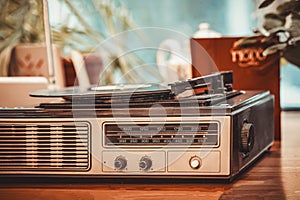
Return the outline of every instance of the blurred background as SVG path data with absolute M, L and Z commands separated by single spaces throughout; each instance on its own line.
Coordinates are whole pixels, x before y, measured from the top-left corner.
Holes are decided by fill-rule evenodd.
M 96 52 L 101 54 L 101 65 L 95 65 L 98 70 L 94 69 L 87 73 L 97 75 L 101 70 L 101 77 L 99 81 L 96 77 L 92 83 L 106 84 L 128 82 L 157 82 L 166 81 L 157 68 L 157 49 L 164 42 L 164 48 L 174 48 L 181 57 L 178 62 L 190 63 L 189 40 L 198 30 L 199 23 L 208 23 L 210 29 L 226 37 L 245 36 L 253 36 L 253 30 L 261 27 L 264 14 L 275 8 L 277 4 L 289 0 L 278 0 L 271 6 L 265 9 L 257 9 L 262 0 L 153 0 L 149 1 L 141 0 L 48 0 L 49 11 L 53 42 L 60 47 L 62 57 L 67 61 L 71 58 L 75 51 L 90 58 L 88 62 L 94 63 L 98 59 L 91 55 Z M 2 16 L 9 15 L 13 17 L 20 17 L 21 12 L 25 17 L 21 25 L 14 23 L 14 25 L 20 27 L 20 34 L 32 30 L 38 30 L 39 23 L 35 22 L 42 10 L 40 6 L 41 0 L 12 1 L 8 0 L 1 0 L 0 7 Z M 282 58 L 281 65 L 281 108 L 286 109 L 300 109 L 300 69 L 286 61 Z M 18 43 L 39 42 L 38 38 L 43 38 L 43 32 L 31 34 L 28 40 L 18 39 Z M 7 38 L 5 28 L 10 26 L 6 26 L 2 23 L 1 38 Z M 4 44 L 13 48 L 17 37 L 13 37 L 11 45 Z M 0 42 L 0 52 L 8 52 L 7 48 L 3 48 Z M 6 70 L 1 70 L 3 75 L 7 75 Z M 142 44 L 147 43 L 146 48 L 142 49 Z M 19 11 L 12 13 L 12 8 Z M 0 64 L 6 65 L 3 59 Z

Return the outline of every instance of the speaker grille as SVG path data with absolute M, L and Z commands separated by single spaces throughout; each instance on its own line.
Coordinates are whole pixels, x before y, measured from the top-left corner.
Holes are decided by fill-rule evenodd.
M 5 123 L 0 122 L 0 170 L 50 170 L 58 171 L 59 170 L 84 171 L 89 169 L 89 144 L 90 138 L 89 134 L 90 128 L 89 124 L 85 122 L 35 122 Z

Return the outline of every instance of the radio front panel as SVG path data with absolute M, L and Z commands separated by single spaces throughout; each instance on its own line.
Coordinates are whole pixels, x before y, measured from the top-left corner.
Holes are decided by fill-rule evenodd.
M 215 175 L 225 176 L 230 174 L 230 117 L 220 116 L 222 117 L 198 117 L 194 118 L 168 117 L 163 119 L 137 118 L 125 119 L 103 118 L 81 119 L 17 119 L 13 121 L 5 120 L 0 120 L 0 174 L 39 174 L 44 175 L 51 174 L 99 176 L 106 176 L 157 175 L 161 176 L 168 175 Z M 15 147 L 13 151 L 8 151 L 7 145 L 19 146 L 21 140 L 24 147 L 19 153 Z M 22 161 L 22 165 L 16 166 L 18 161 Z

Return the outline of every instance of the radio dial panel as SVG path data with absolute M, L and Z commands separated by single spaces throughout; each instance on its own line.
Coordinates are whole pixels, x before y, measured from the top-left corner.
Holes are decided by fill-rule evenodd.
M 145 122 L 128 123 L 126 122 L 107 122 L 103 124 L 104 135 L 104 146 L 109 147 L 134 147 L 157 146 L 187 146 L 215 147 L 219 146 L 220 129 L 218 121 L 212 121 L 207 123 L 191 122 L 167 122 L 163 123 Z

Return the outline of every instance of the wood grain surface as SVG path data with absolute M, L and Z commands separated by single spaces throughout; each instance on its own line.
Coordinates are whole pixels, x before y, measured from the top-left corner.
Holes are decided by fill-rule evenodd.
M 216 182 L 212 181 L 208 182 L 191 182 L 187 181 L 183 182 L 166 182 L 156 183 L 144 181 L 126 183 L 122 182 L 102 182 L 101 180 L 69 182 L 61 180 L 46 182 L 35 180 L 23 182 L 21 181 L 16 182 L 8 181 L 0 183 L 0 200 L 22 200 L 26 199 L 35 200 L 56 200 L 61 199 L 84 200 L 103 199 L 114 200 L 129 199 L 136 200 L 140 199 L 147 200 L 157 199 L 162 200 L 186 200 L 203 199 L 207 200 L 222 199 L 282 199 L 300 199 L 300 134 L 300 112 L 282 112 L 282 142 L 276 141 L 270 152 L 265 155 L 259 160 L 248 170 L 232 183 Z

